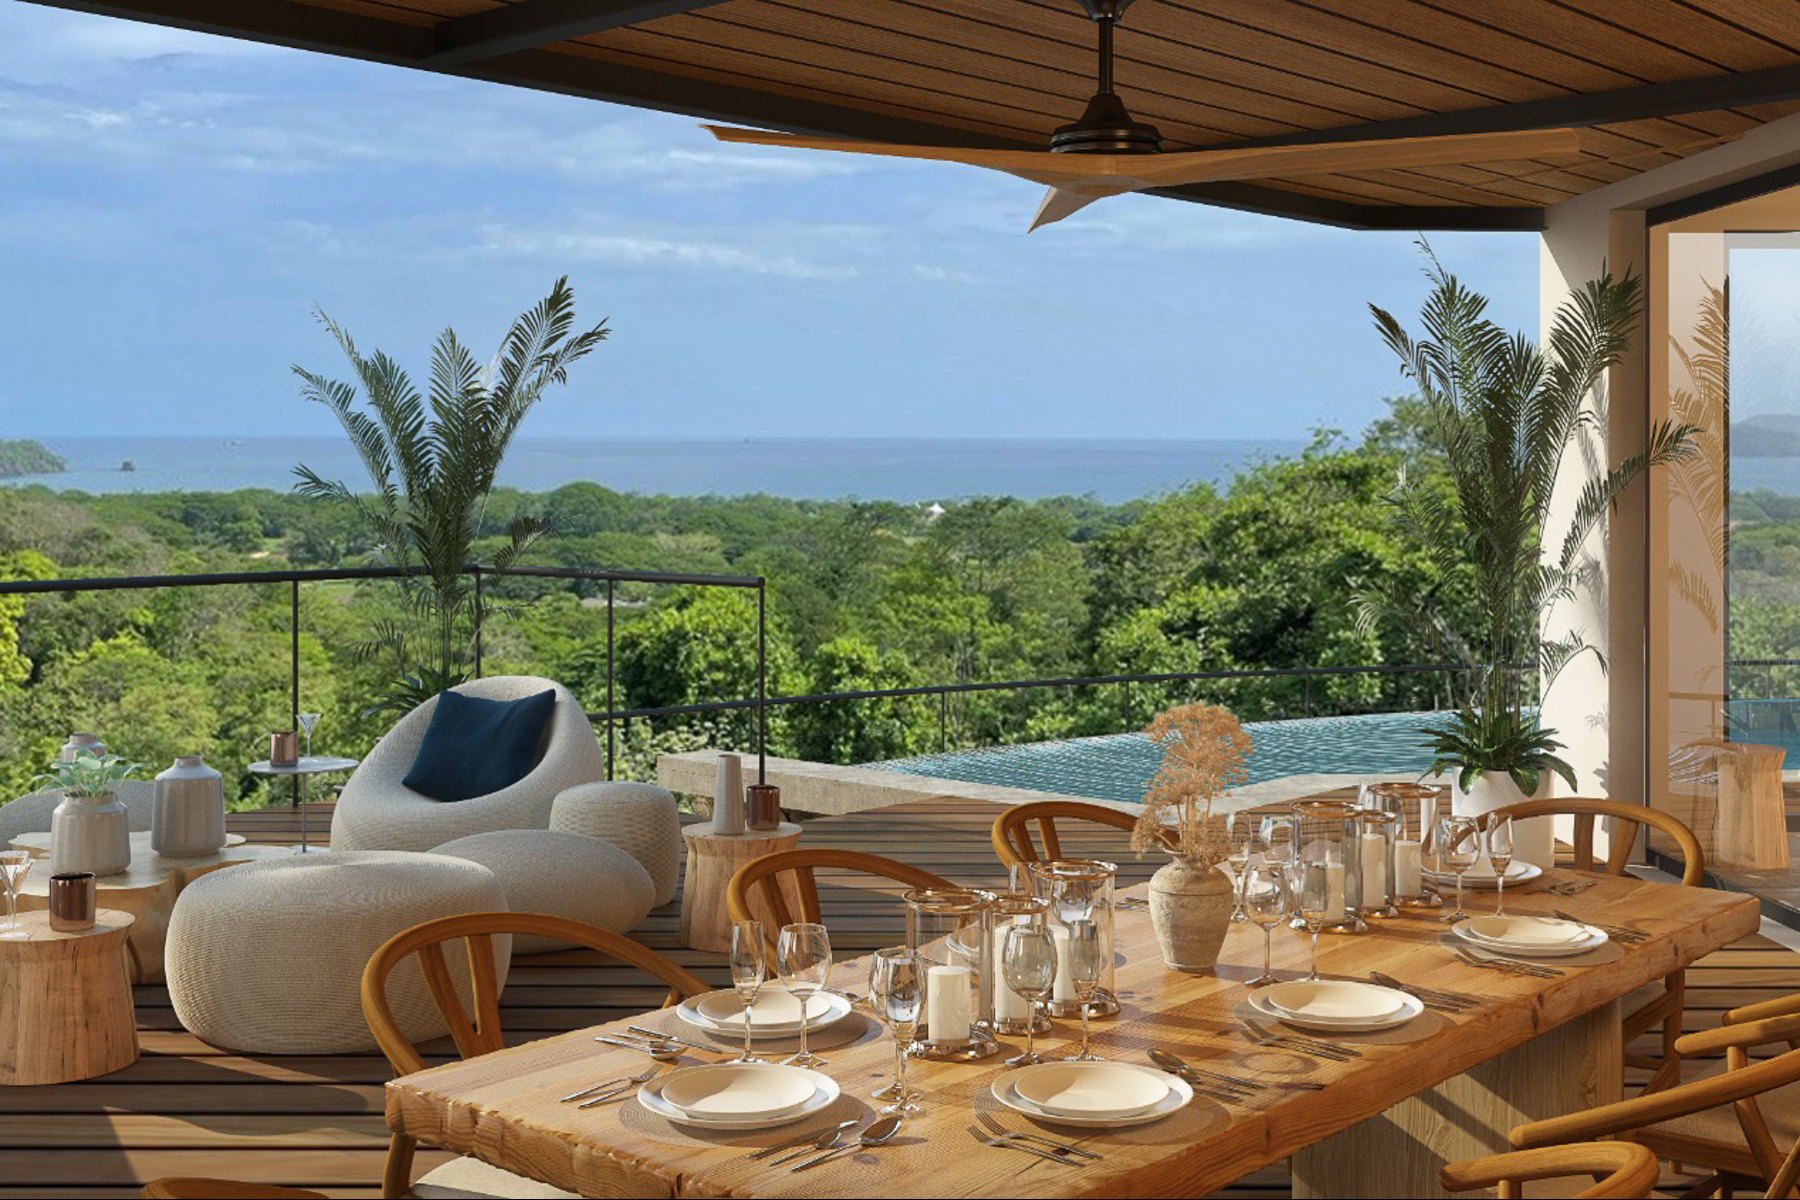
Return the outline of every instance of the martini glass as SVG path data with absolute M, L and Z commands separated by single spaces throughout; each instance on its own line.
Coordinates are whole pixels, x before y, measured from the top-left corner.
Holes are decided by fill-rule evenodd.
M 305 755 L 311 758 L 310 741 L 313 731 L 320 719 L 321 714 L 316 712 L 296 713 L 296 721 L 302 732 L 305 739 Z

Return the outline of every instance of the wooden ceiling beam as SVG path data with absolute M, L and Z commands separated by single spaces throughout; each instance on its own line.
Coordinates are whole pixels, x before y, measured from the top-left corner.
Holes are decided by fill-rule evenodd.
M 508 6 L 448 20 L 435 26 L 434 50 L 425 56 L 422 64 L 437 68 L 452 67 L 666 17 L 688 13 L 717 4 L 723 0 L 522 0 Z

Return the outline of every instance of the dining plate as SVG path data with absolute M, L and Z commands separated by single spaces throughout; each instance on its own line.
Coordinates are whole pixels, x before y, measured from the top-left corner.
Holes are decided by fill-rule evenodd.
M 806 1069 L 778 1064 L 712 1064 L 676 1070 L 664 1078 L 660 1093 L 663 1099 L 690 1116 L 722 1119 L 783 1116 L 809 1102 L 817 1089 L 817 1074 Z
M 1384 1019 L 1400 1012 L 1409 996 L 1399 990 L 1352 980 L 1320 979 L 1316 980 L 1295 980 L 1266 986 L 1260 993 L 1270 1008 L 1285 1015 L 1313 1019 L 1321 1019 L 1334 1023 L 1357 1023 Z
M 1472 917 L 1462 923 L 1468 938 L 1485 943 L 1561 947 L 1587 940 L 1595 930 L 1578 922 L 1526 915 Z
M 1167 1075 L 1163 1084 L 1167 1089 L 1162 1099 L 1145 1110 L 1129 1116 L 1098 1116 L 1051 1113 L 1018 1094 L 1013 1082 L 1023 1071 L 1007 1071 L 996 1078 L 991 1086 L 991 1093 L 999 1103 L 1028 1117 L 1043 1121 L 1081 1127 L 1119 1128 L 1146 1124 L 1160 1120 L 1186 1106 L 1195 1096 L 1192 1087 L 1179 1077 Z
M 1603 931 L 1587 927 L 1590 931 L 1586 937 L 1573 942 L 1555 944 L 1500 942 L 1474 936 L 1465 927 L 1469 921 L 1464 921 L 1452 926 L 1452 932 L 1476 951 L 1522 958 L 1549 958 L 1570 956 L 1588 952 L 1606 944 L 1610 938 Z
M 1534 864 L 1514 861 L 1507 870 L 1505 880 L 1509 888 L 1530 882 L 1543 874 L 1542 868 Z M 1490 870 L 1479 872 L 1472 870 L 1463 876 L 1463 887 L 1472 890 L 1495 890 L 1498 886 L 1498 877 Z M 1454 888 L 1456 883 L 1455 873 L 1426 868 L 1421 873 L 1426 880 L 1441 887 Z
M 645 1109 L 672 1122 L 713 1129 L 750 1130 L 778 1127 L 803 1119 L 833 1104 L 840 1095 L 839 1085 L 829 1077 L 815 1072 L 806 1072 L 814 1076 L 815 1090 L 810 1098 L 791 1111 L 774 1115 L 715 1117 L 689 1113 L 677 1107 L 662 1096 L 662 1088 L 671 1075 L 661 1076 L 642 1085 L 638 1091 L 638 1099 Z
M 683 1000 L 676 1010 L 679 1018 L 690 1025 L 716 1035 L 741 1038 L 744 1030 L 744 1016 L 742 1004 L 735 991 L 722 990 Z M 784 988 L 764 985 L 752 1009 L 751 1036 L 783 1037 L 797 1035 L 801 1029 L 799 1000 Z M 850 1013 L 852 1006 L 848 998 L 834 992 L 821 992 L 809 997 L 806 1026 L 809 1033 L 832 1025 Z
M 1330 1019 L 1284 1012 L 1275 1008 L 1263 998 L 1263 989 L 1249 993 L 1249 1003 L 1252 1009 L 1264 1016 L 1297 1028 L 1305 1028 L 1338 1033 L 1373 1032 L 1397 1027 L 1410 1021 L 1424 1011 L 1424 1004 L 1415 997 L 1404 993 L 1405 1001 L 1398 1010 L 1381 1018 L 1365 1020 Z
M 1081 1061 L 1073 1062 L 1048 1062 L 1024 1067 L 1012 1075 L 1012 1086 L 1018 1095 L 1045 1112 L 1060 1116 L 1127 1117 L 1146 1111 L 1164 1099 L 1168 1091 L 1170 1076 L 1127 1063 Z

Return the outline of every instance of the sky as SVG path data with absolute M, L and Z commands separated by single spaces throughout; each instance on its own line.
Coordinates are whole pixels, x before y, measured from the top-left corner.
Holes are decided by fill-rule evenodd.
M 292 363 L 342 376 L 343 361 L 311 316 L 314 304 L 422 374 L 431 338 L 447 324 L 486 356 L 513 317 L 568 274 L 584 318 L 607 318 L 614 333 L 532 417 L 523 432 L 540 436 L 669 437 L 827 436 L 1293 438 L 1319 426 L 1360 429 L 1405 382 L 1369 324 L 1368 302 L 1414 314 L 1426 288 L 1414 234 L 1351 232 L 1141 196 L 1112 199 L 1027 236 L 1039 188 L 975 168 L 716 144 L 687 118 L 0 1 L 0 436 L 332 434 L 333 418 L 298 398 Z M 1432 234 L 1445 265 L 1491 296 L 1501 321 L 1535 329 L 1537 238 L 1528 234 Z

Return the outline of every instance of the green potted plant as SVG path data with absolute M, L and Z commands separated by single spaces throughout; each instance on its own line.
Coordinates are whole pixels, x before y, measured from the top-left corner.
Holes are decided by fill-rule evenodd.
M 55 783 L 63 797 L 52 814 L 52 840 L 51 873 L 90 872 L 100 877 L 125 871 L 130 862 L 129 815 L 117 795 L 117 785 L 141 766 L 116 754 L 80 749 L 33 780 L 33 786 L 46 782 Z
M 1596 420 L 1586 400 L 1625 354 L 1641 309 L 1639 281 L 1605 274 L 1582 287 L 1558 309 L 1542 346 L 1522 333 L 1509 334 L 1486 316 L 1487 299 L 1465 287 L 1425 249 L 1432 286 L 1421 313 L 1424 335 L 1415 339 L 1387 310 L 1370 306 L 1380 333 L 1421 395 L 1428 444 L 1443 457 L 1443 477 L 1404 472 L 1390 500 L 1399 527 L 1422 544 L 1443 576 L 1470 569 L 1481 611 L 1473 629 L 1454 631 L 1417 598 L 1372 592 L 1361 597 L 1360 617 L 1366 624 L 1393 615 L 1423 623 L 1439 645 L 1466 665 L 1469 683 L 1457 710 L 1438 727 L 1422 730 L 1435 757 L 1429 773 L 1454 775 L 1453 808 L 1474 814 L 1548 793 L 1554 775 L 1578 786 L 1557 731 L 1541 724 L 1537 703 L 1574 659 L 1591 652 L 1605 666 L 1604 655 L 1578 630 L 1546 637 L 1539 622 L 1556 604 L 1576 598 L 1590 565 L 1584 545 L 1626 488 L 1648 469 L 1692 455 L 1695 427 L 1664 421 L 1652 427 L 1644 450 L 1603 471 L 1576 462 L 1571 453 Z M 1548 867 L 1551 849 L 1548 821 L 1518 835 L 1517 858 Z M 1560 486 L 1580 486 L 1572 507 L 1554 503 Z

